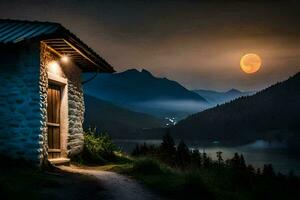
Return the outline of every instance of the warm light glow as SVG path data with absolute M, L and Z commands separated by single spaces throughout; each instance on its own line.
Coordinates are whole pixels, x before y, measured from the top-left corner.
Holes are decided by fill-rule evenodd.
M 256 54 L 251 53 L 243 56 L 240 61 L 240 65 L 242 70 L 246 73 L 251 74 L 256 72 L 260 69 L 262 62 L 260 57 Z
M 58 73 L 60 67 L 58 62 L 56 61 L 51 61 L 48 65 L 48 70 L 53 73 L 56 74 Z
M 65 55 L 61 57 L 61 61 L 65 63 L 69 62 L 69 57 L 66 55 Z

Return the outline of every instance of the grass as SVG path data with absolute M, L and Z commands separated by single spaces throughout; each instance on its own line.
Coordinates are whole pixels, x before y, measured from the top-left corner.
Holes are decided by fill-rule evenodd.
M 213 199 L 213 195 L 198 177 L 194 177 L 194 174 L 186 173 L 180 171 L 175 170 L 160 162 L 154 159 L 148 158 L 135 159 L 131 164 L 123 165 L 116 165 L 108 170 L 113 171 L 130 176 L 136 179 L 148 187 L 161 195 L 175 199 L 191 198 L 200 195 L 205 199 Z
M 167 152 L 161 148 L 156 149 L 150 146 L 144 145 L 135 150 L 136 156 L 144 155 L 144 158 L 131 158 L 116 151 L 112 142 L 106 135 L 96 135 L 94 130 L 89 133 L 85 140 L 85 150 L 81 156 L 82 164 L 92 164 L 93 169 L 113 171 L 133 177 L 154 191 L 168 198 L 177 200 L 182 199 L 204 199 L 208 200 L 212 199 L 223 200 L 241 199 L 245 200 L 250 199 L 300 199 L 300 195 L 298 189 L 300 182 L 298 178 L 279 175 L 275 175 L 271 167 L 264 167 L 262 175 L 251 170 L 251 166 L 247 168 L 243 155 L 235 154 L 233 159 L 223 162 L 214 162 L 206 156 L 196 152 L 190 152 L 184 143 L 175 148 L 171 137 L 165 144 Z M 86 168 L 88 166 L 80 166 Z M 202 164 L 199 164 L 200 159 Z
M 108 167 L 105 170 L 113 171 L 130 176 L 139 181 L 151 189 L 163 196 L 173 199 L 197 199 L 201 196 L 201 199 L 216 199 L 220 200 L 243 199 L 295 199 L 299 199 L 300 195 L 297 189 L 298 182 L 293 183 L 291 184 L 284 179 L 276 178 L 266 178 L 262 176 L 252 175 L 230 169 L 225 167 L 221 168 L 216 167 L 210 168 L 187 169 L 183 171 L 168 167 L 168 166 L 154 159 L 148 158 L 139 158 L 128 164 L 116 165 Z
M 19 169 L 16 168 L 12 169 L 0 169 L 4 172 L 0 177 L 0 182 L 1 186 L 0 188 L 1 196 L 7 197 L 3 199 L 20 199 L 25 196 L 31 199 L 39 199 L 40 195 L 38 191 L 45 187 L 49 188 L 54 187 L 56 183 L 55 179 L 51 176 L 47 175 L 46 173 L 42 173 L 32 169 Z M 32 189 L 35 188 L 35 190 Z
M 65 172 L 58 169 L 54 169 L 40 170 L 29 165 L 21 161 L 13 161 L 6 159 L 0 158 L 0 160 L 5 161 L 5 165 L 0 165 L 0 189 L 1 199 L 33 199 L 31 200 L 49 199 L 102 199 L 99 195 L 99 191 L 103 190 L 101 186 L 97 180 L 91 177 Z M 94 195 L 90 197 L 90 194 L 96 194 Z
M 215 199 L 219 200 L 246 199 L 300 199 L 298 190 L 299 180 L 295 178 L 295 182 L 286 181 L 286 177 L 267 178 L 261 175 L 250 175 L 224 167 L 199 168 L 195 169 L 191 168 L 185 170 L 172 168 L 157 160 L 147 157 L 135 159 L 116 153 L 119 162 L 111 163 L 101 166 L 92 166 L 93 169 L 111 171 L 113 171 L 130 176 L 162 196 L 177 200 L 182 199 Z M 0 185 L 1 199 L 97 199 L 101 199 L 99 193 L 102 189 L 98 182 L 87 176 L 72 174 L 53 169 L 41 171 L 26 165 L 23 165 L 18 162 L 10 164 L 5 160 L 7 166 L 0 166 L 1 173 L 0 180 Z
M 115 145 L 107 134 L 97 134 L 96 129 L 89 128 L 89 129 L 85 131 L 84 138 L 84 144 L 82 152 L 80 154 L 73 157 L 72 160 L 76 160 L 76 162 L 83 164 L 92 164 L 96 165 L 103 164 L 101 165 L 106 164 L 113 161 L 115 162 L 117 158 L 115 157 L 115 153 L 114 153 L 117 149 Z

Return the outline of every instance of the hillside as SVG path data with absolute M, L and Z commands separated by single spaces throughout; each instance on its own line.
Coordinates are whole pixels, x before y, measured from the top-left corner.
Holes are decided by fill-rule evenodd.
M 100 99 L 87 95 L 85 95 L 85 121 L 84 123 L 85 127 L 92 126 L 96 126 L 99 131 L 108 133 L 113 138 L 135 138 L 136 134 L 138 134 L 139 130 L 153 128 L 162 127 L 164 122 L 150 115 L 131 111 Z
M 300 126 L 299 120 L 300 108 L 300 73 L 297 74 L 285 81 L 278 83 L 251 96 L 241 97 L 233 101 L 204 111 L 193 115 L 179 122 L 172 130 L 176 137 L 183 138 L 190 138 L 208 140 L 235 141 L 246 142 L 258 139 L 276 140 L 281 140 L 288 141 L 290 144 L 295 143 L 300 144 L 299 136 Z
M 185 88 L 177 82 L 164 78 L 159 78 L 152 75 L 149 71 L 145 70 L 139 71 L 135 69 L 131 69 L 123 72 L 111 74 L 100 74 L 92 81 L 84 85 L 85 92 L 90 95 L 130 109 L 139 112 L 151 114 L 161 118 L 170 117 L 182 118 L 187 116 L 190 114 L 198 112 L 204 108 L 203 104 L 207 103 L 205 99 L 199 95 Z M 92 75 L 87 75 L 86 78 Z

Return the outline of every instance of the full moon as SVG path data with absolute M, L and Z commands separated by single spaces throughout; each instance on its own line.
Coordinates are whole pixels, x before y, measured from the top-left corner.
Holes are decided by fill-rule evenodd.
M 260 69 L 262 62 L 261 58 L 256 54 L 252 53 L 250 53 L 245 55 L 241 58 L 240 63 L 241 68 L 245 73 L 250 74 L 257 72 Z

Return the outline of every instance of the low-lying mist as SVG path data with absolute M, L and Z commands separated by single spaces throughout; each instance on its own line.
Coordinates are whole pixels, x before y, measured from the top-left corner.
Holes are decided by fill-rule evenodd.
M 141 102 L 135 103 L 135 106 L 140 107 L 155 109 L 162 109 L 172 111 L 180 112 L 184 112 L 193 113 L 201 111 L 207 108 L 208 108 L 208 104 L 199 101 L 189 100 L 155 100 L 151 101 Z

